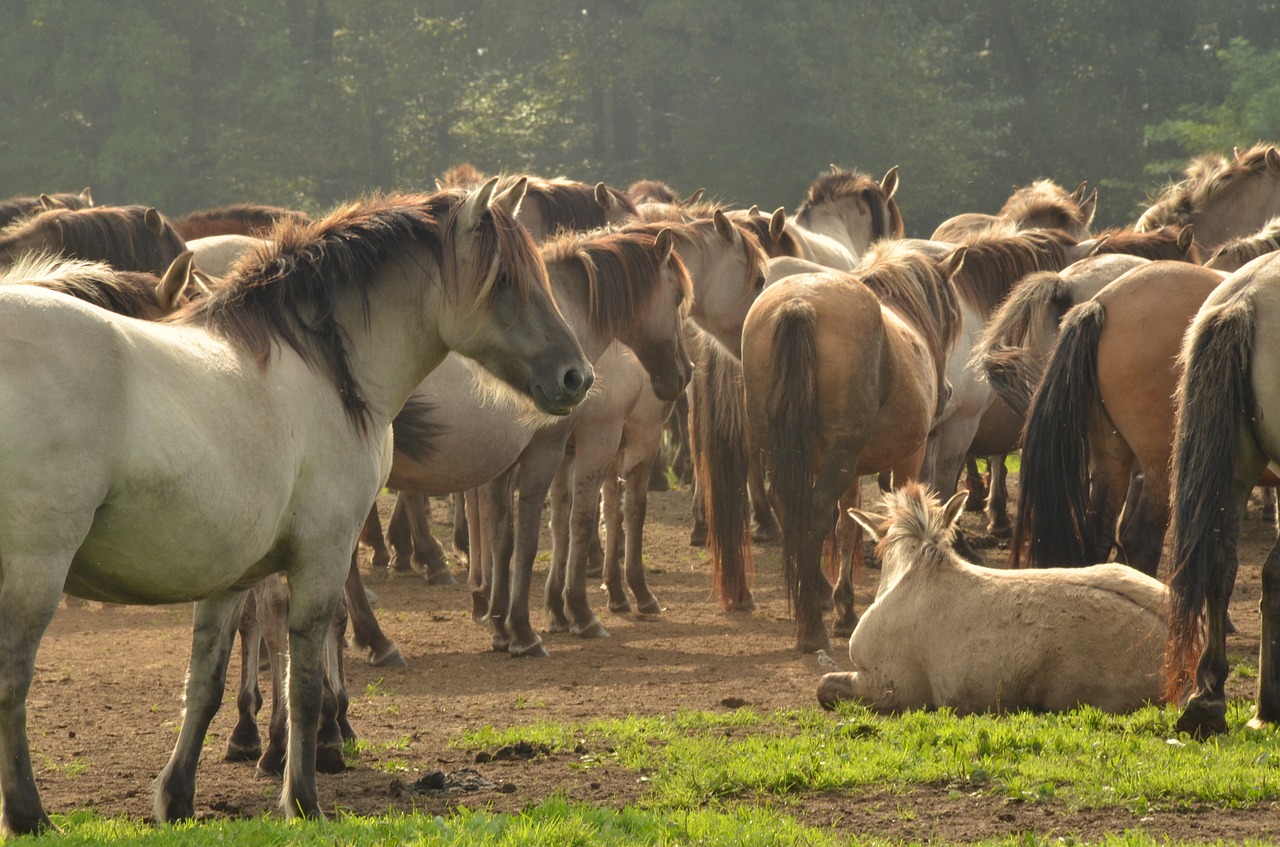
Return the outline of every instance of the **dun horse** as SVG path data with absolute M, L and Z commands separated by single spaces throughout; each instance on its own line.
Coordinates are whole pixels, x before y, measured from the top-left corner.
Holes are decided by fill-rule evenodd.
M 79 209 L 55 208 L 15 222 L 0 232 L 0 266 L 11 263 L 25 253 L 39 252 L 105 262 L 115 268 L 162 274 L 186 247 L 168 219 L 153 208 L 141 206 L 95 207 Z
M 35 785 L 24 712 L 38 645 L 63 591 L 102 601 L 138 603 L 197 601 L 183 724 L 171 758 L 156 781 L 155 817 L 163 821 L 192 816 L 195 769 L 206 731 L 222 696 L 231 640 L 248 587 L 270 573 L 288 572 L 291 587 L 288 762 L 281 802 L 286 815 L 320 816 L 315 783 L 315 742 L 321 690 L 322 648 L 362 523 L 390 464 L 390 417 L 451 347 L 474 357 L 549 413 L 564 414 L 580 403 L 591 383 L 591 369 L 549 295 L 543 265 L 511 215 L 517 196 L 493 203 L 491 183 L 476 192 L 394 197 L 346 206 L 313 226 L 281 230 L 277 246 L 215 293 L 160 324 L 127 319 L 34 286 L 7 286 L 0 294 L 0 432 L 0 558 L 3 562 L 0 641 L 0 832 L 20 834 L 50 827 Z

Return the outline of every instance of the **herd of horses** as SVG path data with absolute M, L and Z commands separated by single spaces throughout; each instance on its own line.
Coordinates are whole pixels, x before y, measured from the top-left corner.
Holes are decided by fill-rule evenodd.
M 661 613 L 642 564 L 645 500 L 666 439 L 677 434 L 691 453 L 695 535 L 707 544 L 722 608 L 752 609 L 752 539 L 780 538 L 783 576 L 800 652 L 830 649 L 830 635 L 847 636 L 858 673 L 823 680 L 822 702 L 853 695 L 884 707 L 1061 708 L 1080 701 L 1127 709 L 1143 698 L 1187 699 L 1179 727 L 1200 737 L 1225 730 L 1226 633 L 1240 519 L 1250 492 L 1280 455 L 1274 333 L 1280 333 L 1280 150 L 1264 145 L 1197 161 L 1128 229 L 1090 232 L 1099 195 L 1041 180 L 1016 191 L 996 215 L 965 213 L 942 223 L 930 239 L 905 238 L 896 166 L 879 179 L 836 167 L 818 177 L 793 215 L 729 208 L 646 181 L 626 191 L 569 180 L 451 170 L 432 193 L 364 197 L 321 216 L 251 204 L 203 211 L 174 221 L 148 206 L 95 206 L 90 192 L 14 197 L 0 211 L 0 673 L 0 835 L 49 828 L 32 769 L 24 709 L 40 640 L 63 594 L 113 603 L 196 602 L 182 731 L 154 789 L 157 821 L 192 817 L 196 759 L 223 692 L 237 629 L 246 670 L 228 755 L 257 758 L 260 770 L 282 772 L 285 815 L 320 816 L 315 783 L 348 736 L 341 668 L 345 616 L 372 663 L 404 662 L 369 607 L 355 553 L 359 538 L 374 546 L 376 562 L 453 580 L 429 527 L 427 497 L 458 494 L 474 616 L 487 627 L 495 651 L 546 656 L 529 604 L 543 510 L 549 503 L 553 542 L 543 602 L 548 628 L 590 638 L 609 634 L 587 599 L 591 566 L 602 565 L 611 612 Z M 1144 617 L 1096 631 L 1143 646 L 1144 663 L 1164 666 L 1162 692 L 1101 672 L 1107 645 L 1078 643 L 1051 696 L 982 701 L 978 675 L 907 679 L 872 664 L 898 656 L 913 615 L 947 620 L 931 599 L 889 588 L 948 581 L 943 603 L 963 609 L 962 584 L 1017 593 L 1029 582 L 961 562 L 977 556 L 955 528 L 961 475 L 976 456 L 989 457 L 991 531 L 1009 534 L 1013 566 L 1074 567 L 1059 607 L 1100 596 L 1096 614 L 1110 621 L 1116 593 L 1144 597 Z M 1263 565 L 1262 650 L 1255 721 L 1280 720 L 1280 551 Z M 860 621 L 852 587 L 866 532 L 883 534 L 881 588 Z M 256 729 L 258 654 L 276 657 L 276 709 L 264 753 Z M 862 511 L 860 479 L 875 474 L 892 494 L 887 524 Z M 1004 504 L 1004 454 L 1022 450 L 1018 511 L 1011 525 Z M 399 493 L 388 550 L 373 502 L 384 485 Z M 1157 571 L 1168 577 L 1169 618 L 1150 623 Z M 1067 620 L 1048 610 L 1038 625 L 1046 651 Z M 1171 522 L 1173 557 L 1162 555 Z

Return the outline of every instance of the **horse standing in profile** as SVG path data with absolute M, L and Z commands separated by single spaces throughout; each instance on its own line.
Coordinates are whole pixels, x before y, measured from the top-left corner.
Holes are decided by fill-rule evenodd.
M 168 219 L 154 208 L 136 205 L 119 207 L 92 207 L 80 209 L 54 208 L 17 221 L 0 231 L 0 266 L 9 265 L 25 253 L 44 253 L 104 262 L 120 270 L 133 270 L 162 274 L 185 248 L 184 242 Z
M 1173 548 L 1169 642 L 1166 654 L 1166 693 L 1174 700 L 1194 686 L 1176 727 L 1199 738 L 1227 731 L 1225 685 L 1230 669 L 1226 646 L 1228 604 L 1238 569 L 1237 540 L 1249 493 L 1264 470 L 1280 461 L 1280 397 L 1275 376 L 1280 368 L 1280 256 L 1271 253 L 1244 266 L 1211 292 L 1195 316 L 1181 348 L 1176 402 L 1178 413 L 1173 448 Z M 1280 543 L 1272 547 L 1262 567 L 1261 630 L 1256 708 L 1251 727 L 1280 720 L 1280 566 Z
M 474 357 L 548 413 L 565 414 L 582 400 L 592 381 L 591 369 L 551 298 L 539 257 L 507 207 L 520 199 L 506 195 L 495 203 L 489 183 L 476 192 L 397 196 L 349 205 L 311 226 L 277 230 L 277 245 L 218 290 L 161 323 L 135 321 L 30 285 L 0 289 L 0 445 L 0 558 L 3 562 L 0 641 L 0 832 L 19 835 L 51 827 L 34 782 L 24 712 L 39 643 L 63 591 L 88 599 L 132 603 L 197 602 L 183 723 L 172 755 L 156 782 L 155 816 L 160 822 L 193 816 L 195 769 L 206 731 L 222 696 L 232 637 L 248 587 L 273 572 L 290 575 L 289 741 L 281 807 L 287 815 L 321 816 L 315 782 L 315 741 L 320 701 L 323 643 L 360 529 L 390 464 L 390 418 L 421 380 L 451 348 Z
M 831 545 L 838 502 L 859 505 L 858 477 L 891 469 L 899 480 L 915 478 L 924 463 L 927 439 L 948 392 L 943 374 L 958 327 L 958 304 L 948 280 L 963 263 L 963 248 L 943 264 L 892 240 L 874 247 L 858 276 L 836 272 L 790 275 L 767 288 L 753 306 L 744 325 L 742 367 L 749 443 L 762 453 L 769 489 L 782 526 L 783 579 L 796 616 L 797 648 L 806 653 L 830 646 L 821 611 L 832 590 L 820 572 L 823 547 Z M 837 628 L 851 633 L 855 622 L 851 576 L 844 567 L 835 594 Z M 857 540 L 846 536 L 844 552 L 851 563 Z
M 966 492 L 957 493 L 943 506 L 929 490 L 914 482 L 886 496 L 888 516 L 881 518 L 856 511 L 849 512 L 878 543 L 881 574 L 876 596 L 848 642 L 854 672 L 825 674 L 818 687 L 818 702 L 830 709 L 839 701 L 853 700 L 880 711 L 949 708 L 960 714 L 1022 710 L 1063 711 L 1087 704 L 1107 712 L 1126 712 L 1161 700 L 1161 658 L 1166 630 L 1163 616 L 1169 594 L 1163 583 L 1118 564 L 1101 564 L 1074 570 L 1011 570 L 986 568 L 963 561 L 951 547 Z

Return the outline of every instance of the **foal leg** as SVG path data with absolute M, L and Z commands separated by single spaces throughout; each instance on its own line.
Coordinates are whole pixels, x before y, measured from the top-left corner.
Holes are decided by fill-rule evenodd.
M 0 573 L 0 673 L 0 837 L 33 833 L 54 828 L 43 808 L 33 772 L 27 735 L 26 700 L 34 674 L 36 652 L 41 638 L 58 606 L 67 568 L 75 550 L 69 550 L 61 556 L 19 556 L 7 550 Z
M 166 822 L 193 817 L 196 767 L 209 724 L 219 708 L 226 681 L 226 672 L 235 633 L 246 597 L 246 591 L 225 591 L 199 601 L 195 604 L 192 650 L 185 686 L 183 719 L 178 739 L 170 759 L 155 781 L 154 815 L 157 821 Z

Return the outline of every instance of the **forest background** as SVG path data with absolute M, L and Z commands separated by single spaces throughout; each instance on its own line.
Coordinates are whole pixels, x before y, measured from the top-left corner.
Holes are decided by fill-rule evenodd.
M 447 168 L 467 160 L 485 172 L 516 171 L 625 185 L 639 178 L 662 179 L 686 194 L 700 187 L 728 203 L 793 209 L 814 177 L 832 163 L 881 175 L 894 164 L 901 166 L 900 201 L 910 235 L 927 236 L 942 219 L 963 211 L 996 211 L 1014 186 L 1047 176 L 1071 188 L 1084 179 L 1101 192 L 1096 226 L 1127 225 L 1192 156 L 1280 138 L 1280 4 L 1272 0 L 902 0 L 895 3 L 858 0 L 522 0 L 5 0 L 0 5 L 0 196 L 91 187 L 98 203 L 146 203 L 172 215 L 233 202 L 262 202 L 315 211 L 375 188 L 429 189 Z

